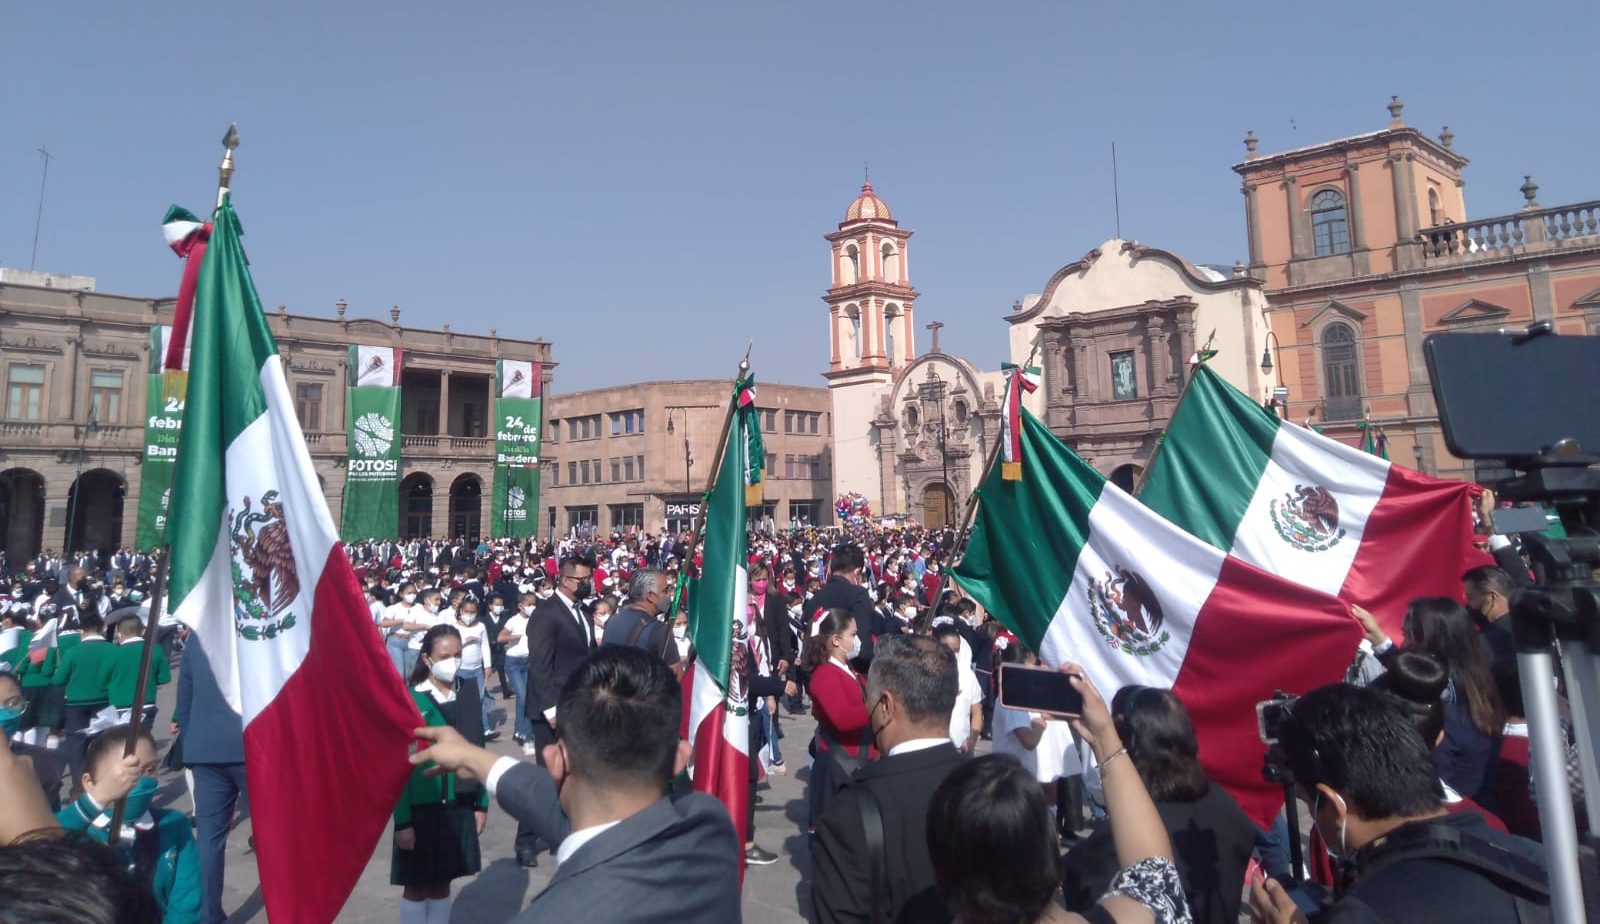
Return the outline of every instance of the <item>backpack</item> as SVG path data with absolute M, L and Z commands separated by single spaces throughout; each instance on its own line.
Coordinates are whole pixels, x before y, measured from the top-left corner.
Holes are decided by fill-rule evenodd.
M 1410 825 L 1379 839 L 1358 852 L 1347 872 L 1355 880 L 1398 862 L 1419 859 L 1441 860 L 1480 874 L 1513 900 L 1519 923 L 1544 924 L 1553 920 L 1548 875 L 1541 865 L 1494 842 L 1481 834 L 1447 824 L 1429 823 L 1422 825 Z

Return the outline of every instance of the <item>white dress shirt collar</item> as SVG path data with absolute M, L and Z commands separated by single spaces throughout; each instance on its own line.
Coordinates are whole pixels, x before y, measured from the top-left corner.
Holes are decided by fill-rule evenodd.
M 441 704 L 454 702 L 456 698 L 456 691 L 453 685 L 448 693 L 442 696 L 431 680 L 426 679 L 414 687 L 415 691 L 429 694 L 437 702 Z
M 886 756 L 894 756 L 928 749 L 949 743 L 950 739 L 946 738 L 921 738 L 904 741 L 890 749 Z
M 576 852 L 596 837 L 619 824 L 620 820 L 597 825 L 571 832 L 561 843 L 558 849 L 556 858 L 558 866 L 566 861 Z

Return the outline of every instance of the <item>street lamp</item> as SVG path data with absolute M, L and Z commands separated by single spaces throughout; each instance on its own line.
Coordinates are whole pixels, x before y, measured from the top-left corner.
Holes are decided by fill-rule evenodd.
M 1287 404 L 1290 390 L 1283 383 L 1281 371 L 1281 345 L 1274 331 L 1269 329 L 1266 335 L 1267 342 L 1264 346 L 1260 366 L 1263 375 L 1272 375 L 1277 368 L 1277 384 L 1271 391 L 1271 396 L 1265 406 L 1287 419 Z M 1273 349 L 1277 349 L 1279 362 L 1275 365 L 1273 354 Z
M 689 436 L 687 425 L 688 420 L 686 407 L 668 407 L 667 433 L 671 434 L 675 432 L 674 424 L 672 418 L 672 412 L 677 411 L 681 413 L 685 422 L 684 431 L 685 483 L 684 494 L 691 494 L 691 473 L 692 459 Z
M 932 379 L 940 413 L 939 442 L 941 458 L 942 484 L 943 527 L 949 527 L 951 519 L 951 494 L 948 465 L 947 440 L 949 433 L 945 413 L 945 382 L 935 373 Z

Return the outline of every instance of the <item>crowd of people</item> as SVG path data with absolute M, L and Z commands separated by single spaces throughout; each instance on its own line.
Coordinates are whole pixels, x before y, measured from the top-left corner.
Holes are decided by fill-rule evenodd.
M 944 580 L 960 539 L 956 531 L 863 526 L 750 534 L 748 608 L 737 665 L 749 694 L 750 780 L 804 771 L 810 878 L 804 909 L 816 922 L 947 921 L 1235 922 L 1244 912 L 1259 922 L 1522 920 L 1549 910 L 1517 664 L 1505 616 L 1528 571 L 1512 545 L 1496 537 L 1496 565 L 1466 573 L 1462 598 L 1412 600 L 1398 645 L 1365 610 L 1351 608 L 1365 635 L 1345 680 L 1290 701 L 1275 752 L 1314 821 L 1302 868 L 1288 862 L 1288 817 L 1263 830 L 1206 773 L 1186 706 L 1171 690 L 1127 685 L 1102 698 L 1102 679 L 1060 664 L 1085 706 L 1070 717 L 998 704 L 994 676 L 1004 665 L 1037 666 L 1037 654 Z M 404 924 L 448 922 L 454 883 L 484 866 L 479 839 L 493 803 L 518 822 L 515 858 L 529 868 L 554 853 L 555 876 L 516 920 L 590 914 L 602 902 L 614 921 L 740 920 L 740 867 L 773 865 L 750 798 L 743 845 L 724 806 L 684 784 L 691 746 L 680 738 L 683 675 L 693 661 L 683 588 L 700 563 L 687 535 L 589 534 L 554 542 L 410 540 L 348 544 L 375 628 L 425 722 L 387 850 Z M 3 563 L 12 582 L 0 602 L 0 896 L 0 922 L 27 920 L 52 897 L 38 881 L 71 874 L 102 891 L 73 912 L 79 921 L 221 922 L 225 835 L 247 791 L 238 721 L 193 709 L 181 628 L 148 606 L 157 561 L 127 551 Z M 178 704 L 164 765 L 185 768 L 194 816 L 151 807 L 160 755 L 153 707 L 131 715 L 146 624 L 158 620 L 149 689 L 178 678 Z M 815 718 L 811 740 L 784 744 L 784 715 Z M 126 800 L 121 843 L 106 846 L 110 807 Z M 486 747 L 504 735 L 520 746 L 523 760 Z

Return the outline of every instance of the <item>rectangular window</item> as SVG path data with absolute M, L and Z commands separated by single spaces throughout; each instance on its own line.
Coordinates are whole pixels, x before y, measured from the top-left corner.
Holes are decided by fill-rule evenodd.
M 820 502 L 815 500 L 790 500 L 789 505 L 789 519 L 791 525 L 817 525 Z
M 794 427 L 795 419 L 797 415 L 793 412 L 784 412 L 784 430 L 785 434 L 794 432 Z
M 120 423 L 123 375 L 120 371 L 108 370 L 92 370 L 90 378 L 90 404 L 92 419 L 102 423 Z
M 645 471 L 644 462 L 645 458 L 642 454 L 635 457 L 636 459 L 636 466 L 637 480 L 642 481 L 645 479 Z
M 642 529 L 644 521 L 643 504 L 624 504 L 611 506 L 612 518 L 612 529 L 619 530 Z
M 777 477 L 777 458 L 775 453 L 767 452 L 765 455 L 764 468 L 769 477 Z
M 7 390 L 7 418 L 15 420 L 40 420 L 42 413 L 42 400 L 45 369 L 43 365 L 27 364 L 13 364 L 9 367 Z
M 594 527 L 598 521 L 598 512 L 595 506 L 567 507 L 569 527 L 573 528 Z
M 560 439 L 560 420 L 552 420 L 548 422 L 546 435 L 548 443 L 558 443 Z
M 621 459 L 617 457 L 613 457 L 609 460 L 611 472 L 611 480 L 613 483 L 623 481 Z
M 635 481 L 635 457 L 629 456 L 622 459 L 624 480 L 630 482 Z
M 819 434 L 820 430 L 820 425 L 821 413 L 811 413 L 809 416 L 809 433 L 813 435 Z
M 322 427 L 322 384 L 305 382 L 295 384 L 295 405 L 296 415 L 303 430 L 309 432 L 319 431 Z
M 551 481 L 551 486 L 559 486 L 560 480 L 560 467 L 559 462 L 550 465 Z
M 1137 398 L 1138 394 L 1134 355 L 1133 351 L 1123 351 L 1110 353 L 1113 400 L 1125 400 Z
M 575 461 L 568 461 L 568 485 L 574 485 L 579 483 L 578 468 L 578 463 Z
M 785 477 L 791 479 L 798 478 L 797 461 L 795 455 L 785 455 Z
M 611 436 L 617 436 L 622 434 L 622 415 L 613 413 L 609 415 L 611 426 Z
M 762 428 L 764 432 L 776 432 L 777 424 L 777 411 L 774 409 L 758 409 L 762 419 Z
M 472 402 L 463 402 L 463 436 L 477 438 L 486 438 L 486 423 L 485 416 L 479 406 Z

